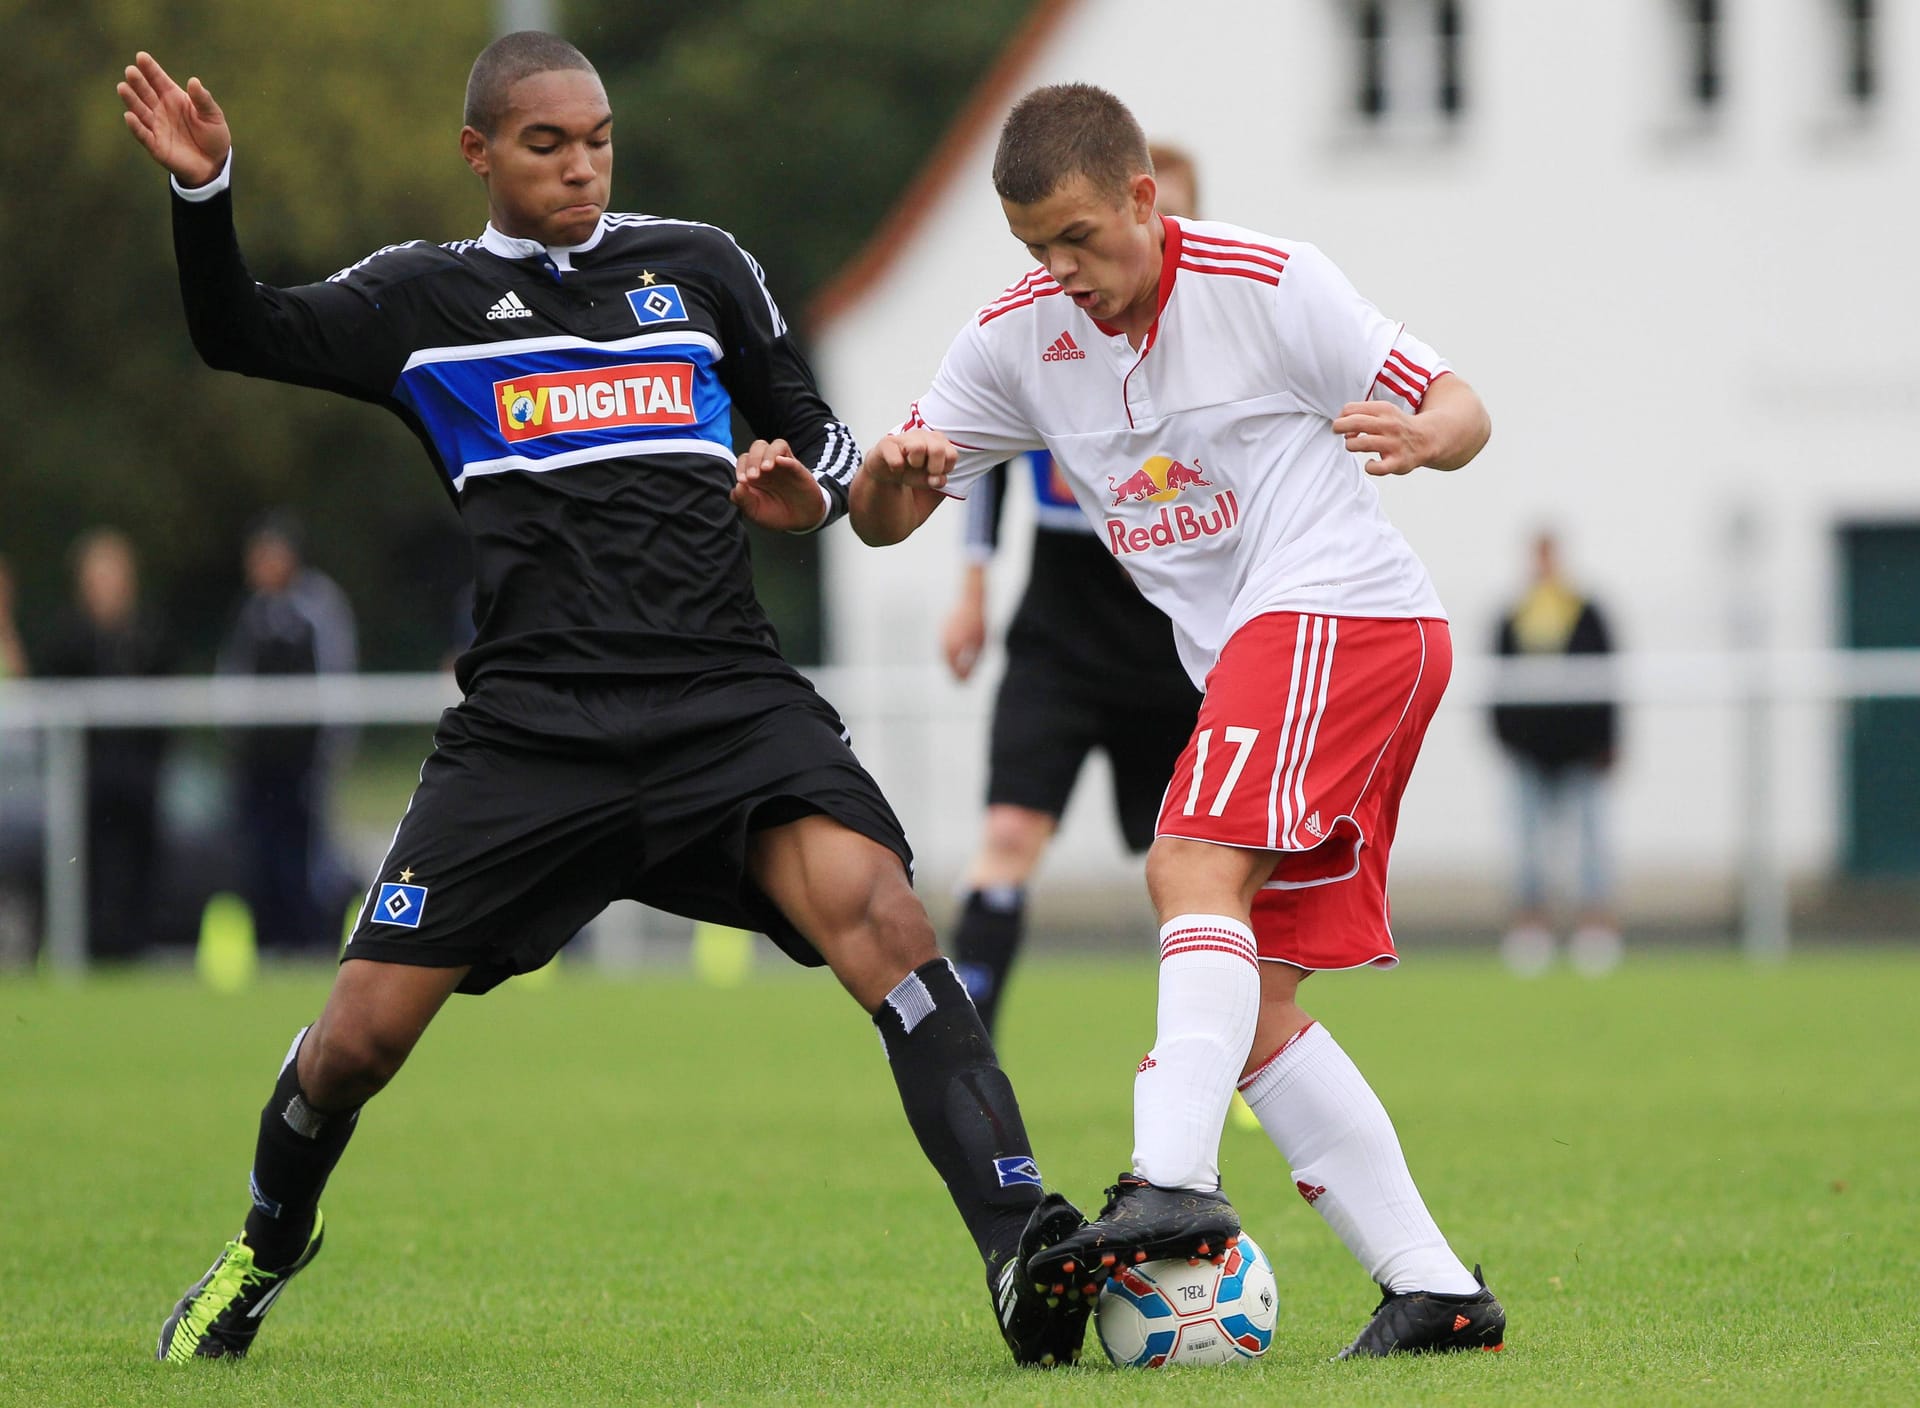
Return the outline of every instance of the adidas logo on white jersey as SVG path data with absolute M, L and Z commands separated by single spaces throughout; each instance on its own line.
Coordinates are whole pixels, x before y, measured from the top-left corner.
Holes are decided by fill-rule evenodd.
M 1084 360 L 1087 354 L 1077 346 L 1070 332 L 1062 332 L 1042 355 L 1042 362 L 1059 362 L 1071 360 Z
M 534 316 L 533 311 L 525 306 L 514 292 L 509 291 L 492 306 L 486 315 L 487 320 L 530 318 Z

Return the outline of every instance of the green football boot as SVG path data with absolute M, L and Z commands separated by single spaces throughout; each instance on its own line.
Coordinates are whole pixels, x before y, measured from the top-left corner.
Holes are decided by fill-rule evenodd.
M 268 1311 L 292 1277 L 308 1265 L 320 1251 L 323 1238 L 323 1218 L 317 1209 L 308 1242 L 299 1259 L 280 1271 L 259 1269 L 244 1234 L 230 1241 L 204 1277 L 185 1293 L 160 1331 L 155 1358 L 182 1365 L 194 1358 L 240 1358 L 246 1355 Z

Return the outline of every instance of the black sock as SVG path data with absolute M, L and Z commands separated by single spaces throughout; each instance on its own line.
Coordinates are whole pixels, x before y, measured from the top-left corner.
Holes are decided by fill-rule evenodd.
M 910 1124 L 927 1157 L 939 1173 L 991 1272 L 1013 1253 L 1029 1215 L 1043 1190 L 1014 1092 L 997 1062 L 991 1040 L 948 961 L 939 958 L 916 969 L 893 990 L 874 1015 Z
M 358 1110 L 323 1114 L 308 1103 L 297 1081 L 297 1053 L 307 1031 L 297 1036 L 262 1115 L 250 1183 L 253 1205 L 246 1219 L 245 1237 L 259 1267 L 275 1271 L 297 1260 L 307 1245 L 320 1195 L 356 1126 Z
M 1023 936 L 1025 892 L 1016 886 L 998 886 L 972 890 L 966 895 L 952 944 L 955 966 L 989 1033 L 994 1030 L 998 1004 Z

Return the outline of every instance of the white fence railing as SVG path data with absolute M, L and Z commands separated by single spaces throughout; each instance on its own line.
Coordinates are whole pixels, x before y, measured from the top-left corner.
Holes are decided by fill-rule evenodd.
M 1611 698 L 1624 706 L 1713 705 L 1731 709 L 1739 741 L 1740 923 L 1742 945 L 1754 957 L 1782 956 L 1788 944 L 1786 881 L 1774 833 L 1772 717 L 1781 706 L 1878 698 L 1920 698 L 1920 650 L 1642 653 L 1595 659 L 1460 657 L 1448 693 L 1449 708 L 1482 707 L 1498 702 L 1575 702 Z M 0 683 L 0 729 L 38 732 L 45 766 L 44 947 L 54 968 L 77 971 L 87 962 L 85 732 L 93 726 L 240 727 L 276 724 L 378 725 L 431 723 L 460 696 L 451 678 L 443 673 L 252 679 L 222 677 L 145 680 L 21 681 Z M 937 780 L 945 759 L 927 740 L 938 735 L 939 715 L 978 714 L 985 702 L 979 692 L 956 706 L 954 689 L 937 665 L 817 668 L 808 673 L 846 717 L 863 752 L 912 756 L 932 794 L 950 802 Z M 904 796 L 916 790 L 912 781 L 883 777 L 890 792 Z

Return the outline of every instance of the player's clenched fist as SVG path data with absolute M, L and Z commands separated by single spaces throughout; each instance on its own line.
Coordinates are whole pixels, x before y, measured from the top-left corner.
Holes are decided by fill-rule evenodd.
M 116 87 L 125 107 L 124 120 L 137 141 L 188 190 L 209 184 L 221 173 L 231 149 L 231 134 L 220 107 L 197 77 L 190 78 L 185 89 L 176 83 L 150 54 L 141 51 Z
M 915 429 L 885 435 L 868 450 L 864 465 L 865 472 L 878 482 L 940 490 L 957 460 L 957 451 L 944 435 L 932 430 Z

